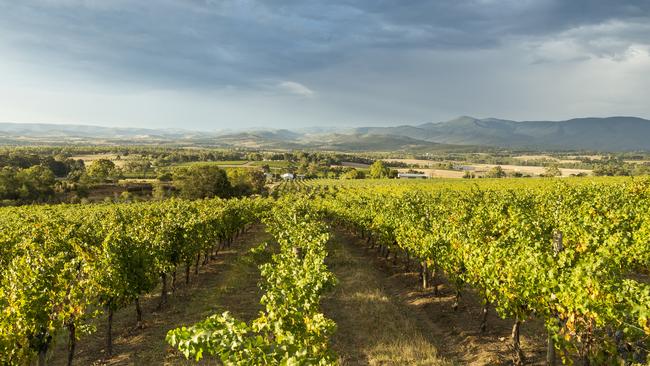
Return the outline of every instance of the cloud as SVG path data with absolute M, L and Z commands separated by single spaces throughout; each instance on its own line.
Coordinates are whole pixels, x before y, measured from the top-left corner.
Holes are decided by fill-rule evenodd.
M 293 94 L 306 97 L 311 97 L 316 93 L 304 85 L 297 82 L 291 81 L 283 81 L 278 84 L 278 87 L 284 91 Z
M 228 123 L 227 119 L 258 124 L 263 117 L 275 123 L 384 123 L 438 120 L 461 114 L 491 115 L 525 119 L 544 118 L 543 112 L 590 115 L 591 111 L 650 115 L 650 107 L 638 99 L 648 91 L 643 88 L 650 44 L 650 0 L 414 0 L 405 5 L 403 0 L 333 0 L 325 2 L 316 0 L 163 0 L 152 2 L 129 0 L 102 1 L 98 0 L 0 0 L 0 93 L 10 95 L 20 88 L 25 111 L 0 99 L 0 120 L 31 116 L 30 94 L 40 113 L 41 122 L 51 110 L 76 122 L 84 122 L 92 108 L 114 120 L 126 120 L 130 112 L 151 125 L 162 119 L 160 113 L 138 111 L 135 104 L 119 98 L 146 94 L 147 105 L 155 105 L 155 101 L 179 112 L 162 114 L 182 119 L 184 108 L 199 110 L 187 124 Z M 93 103 L 85 97 L 86 108 L 73 103 L 80 91 L 111 96 L 111 103 Z M 611 93 L 612 99 L 626 103 L 607 103 L 588 84 L 606 78 L 615 90 L 602 83 L 598 85 Z M 251 100 L 263 107 L 264 114 L 249 114 Z M 45 91 L 56 94 L 56 107 L 41 94 Z M 296 107 L 295 98 L 280 98 L 277 94 L 307 97 Z M 552 88 L 551 84 L 562 85 L 562 100 Z M 226 102 L 213 106 L 215 98 Z M 313 122 L 305 121 L 301 112 Z
M 96 0 L 27 0 L 19 2 L 0 0 L 0 30 L 3 35 L 3 56 L 28 58 L 35 62 L 42 60 L 63 65 L 75 71 L 166 87 L 219 88 L 234 85 L 253 89 L 264 78 L 290 79 L 297 73 L 319 70 L 341 63 L 365 50 L 381 49 L 399 52 L 406 50 L 466 50 L 495 49 L 514 39 L 527 43 L 564 42 L 569 39 L 585 47 L 583 54 L 591 51 L 605 53 L 625 42 L 650 43 L 644 24 L 650 24 L 650 2 L 626 0 L 614 2 L 606 0 L 515 0 L 499 1 L 473 0 L 411 1 L 407 7 L 399 0 L 350 2 L 346 0 L 320 1 L 261 0 L 235 1 L 163 0 L 154 3 L 123 0 L 108 3 Z M 606 42 L 613 33 L 617 44 L 610 45 Z M 592 29 L 597 33 L 587 36 Z
M 524 42 L 525 47 L 529 48 L 539 62 L 570 61 L 579 61 L 591 58 L 604 58 L 621 61 L 629 57 L 639 50 L 650 50 L 650 23 L 633 20 L 625 22 L 618 20 L 612 20 L 602 23 L 579 26 L 550 36 L 534 38 Z

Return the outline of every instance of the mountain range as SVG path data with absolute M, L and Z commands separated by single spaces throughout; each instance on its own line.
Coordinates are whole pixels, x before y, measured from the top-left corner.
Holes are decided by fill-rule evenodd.
M 650 151 L 650 120 L 633 117 L 579 118 L 562 121 L 516 121 L 492 118 L 481 119 L 465 116 L 448 121 L 389 127 L 334 128 L 328 127 L 297 130 L 275 129 L 258 129 L 237 131 L 206 132 L 171 129 L 117 128 L 79 125 L 0 123 L 0 144 L 55 143 L 135 143 L 142 144 L 153 143 L 190 144 L 210 146 L 279 149 L 311 149 L 345 151 L 409 151 L 458 150 L 489 147 L 533 150 Z
M 650 150 L 650 120 L 634 117 L 579 118 L 562 121 L 515 121 L 491 118 L 481 119 L 464 116 L 449 121 L 437 123 L 427 123 L 415 126 L 404 126 L 381 128 L 358 128 L 355 132 L 361 134 L 404 136 L 426 141 L 449 144 L 538 149 L 565 149 L 614 151 L 627 150 Z

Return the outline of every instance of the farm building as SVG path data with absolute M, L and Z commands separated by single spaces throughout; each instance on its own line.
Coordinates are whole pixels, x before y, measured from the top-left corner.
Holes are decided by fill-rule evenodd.
M 430 177 L 427 174 L 423 173 L 398 173 L 397 178 L 400 179 L 426 179 Z
M 285 180 L 293 180 L 294 178 L 294 174 L 290 173 L 285 173 L 281 175 L 281 178 Z
M 475 167 L 467 165 L 454 165 L 453 168 L 454 170 L 465 171 L 471 171 L 475 170 Z

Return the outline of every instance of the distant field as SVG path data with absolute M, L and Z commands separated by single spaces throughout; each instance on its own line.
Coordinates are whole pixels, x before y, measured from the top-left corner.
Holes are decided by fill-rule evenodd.
M 525 174 L 538 175 L 544 174 L 546 169 L 545 167 L 537 166 L 530 166 L 508 165 L 501 165 L 502 169 L 506 171 L 520 172 Z M 572 174 L 576 174 L 583 173 L 588 175 L 592 175 L 592 170 L 584 169 L 575 169 L 559 168 L 563 176 L 568 176 Z M 498 166 L 494 164 L 466 164 L 469 166 L 473 166 L 477 172 L 486 171 L 492 168 Z
M 229 166 L 242 166 L 246 165 L 249 161 L 241 160 L 232 160 L 230 161 L 220 161 L 198 162 L 189 162 L 183 163 L 173 164 L 173 166 L 181 166 L 202 165 L 208 165 Z
M 159 182 L 158 179 L 154 178 L 131 178 L 127 177 L 118 181 L 118 184 L 125 185 L 131 183 L 149 183 L 151 184 Z
M 536 175 L 540 175 L 545 173 L 546 168 L 542 166 L 506 165 L 499 165 L 507 172 L 519 172 L 525 174 Z M 420 171 L 431 172 L 433 177 L 459 178 L 463 176 L 464 172 L 460 171 L 454 171 L 435 169 L 416 169 Z M 433 161 L 413 159 L 384 159 L 384 161 L 391 162 L 399 162 L 409 164 L 427 166 L 432 166 L 438 163 Z M 486 164 L 462 163 L 461 165 L 474 168 L 473 172 L 484 172 L 498 165 L 494 164 Z M 585 173 L 583 174 L 591 175 L 593 171 L 586 169 L 576 169 L 560 168 L 563 176 L 567 176 L 574 174 Z M 398 171 L 405 171 L 409 169 L 398 169 Z
M 535 160 L 544 160 L 542 159 L 557 161 L 555 162 L 562 163 L 580 163 L 580 160 L 574 159 L 561 159 L 547 155 L 522 155 L 520 156 L 516 156 L 512 158 L 515 159 L 524 161 Z
M 130 179 L 138 179 L 143 178 L 143 173 L 141 172 L 123 172 L 122 176 L 125 178 Z M 146 173 L 147 178 L 156 178 L 156 173 L 151 169 Z
M 462 171 L 457 171 L 438 169 L 415 169 L 422 172 L 433 178 L 462 178 L 465 173 Z M 398 172 L 403 173 L 407 172 L 410 169 L 397 169 Z
M 347 167 L 361 168 L 363 169 L 368 168 L 371 166 L 368 164 L 359 163 L 349 162 L 342 162 L 341 165 Z
M 291 163 L 287 161 L 256 161 L 234 160 L 231 161 L 225 161 L 203 162 L 192 162 L 177 164 L 172 165 L 172 167 L 187 166 L 196 165 L 214 165 L 218 166 L 222 168 L 248 168 L 252 169 L 262 167 L 260 166 L 268 165 L 271 170 L 279 171 L 287 168 Z
M 624 160 L 625 163 L 638 164 L 645 164 L 650 163 L 650 160 Z
M 437 162 L 429 160 L 415 159 L 382 159 L 383 161 L 388 162 L 401 163 L 413 165 L 417 165 L 430 166 L 435 164 L 439 162 Z
M 225 168 L 258 168 L 267 164 L 272 170 L 281 170 L 287 168 L 291 163 L 287 161 L 259 161 L 237 160 L 222 160 L 220 161 L 196 162 L 173 163 L 169 167 L 185 167 L 195 165 L 214 165 Z M 107 159 L 112 161 L 119 167 L 123 167 L 130 160 L 141 158 L 137 155 L 121 156 L 119 160 L 117 154 L 90 154 L 86 155 L 81 155 L 73 156 L 70 158 L 83 160 L 86 165 L 90 165 L 93 162 L 100 159 Z M 143 175 L 140 173 L 124 173 L 126 178 L 139 178 Z M 147 174 L 153 174 L 153 170 Z
M 267 164 L 271 168 L 284 168 L 289 165 L 289 161 L 257 161 L 235 160 L 230 161 L 222 161 L 200 162 L 192 162 L 177 164 L 174 166 L 186 166 L 199 164 L 208 165 L 216 165 L 226 167 L 260 167 Z
M 117 159 L 118 155 L 116 154 L 89 154 L 87 155 L 81 155 L 71 156 L 72 159 L 79 160 L 83 160 L 85 165 L 87 166 L 91 164 L 95 161 L 101 159 L 107 159 L 113 161 L 117 167 L 123 167 L 127 161 L 133 158 L 133 156 L 129 156 L 125 157 L 120 156 L 119 160 Z
M 290 163 L 288 161 L 284 161 L 273 160 L 269 161 L 251 161 L 249 165 L 258 167 L 260 166 L 267 165 L 271 168 L 284 168 L 288 167 Z
M 582 159 L 587 158 L 593 160 L 599 160 L 603 159 L 603 156 L 601 155 L 575 155 L 571 156 L 566 156 L 570 159 Z
M 543 159 L 554 160 L 558 160 L 558 159 L 549 155 L 520 155 L 522 156 L 517 156 L 513 157 L 514 159 L 525 160 L 539 160 Z
M 236 160 L 232 160 L 230 161 L 219 161 L 211 162 L 218 165 L 244 165 L 248 164 L 248 161 Z

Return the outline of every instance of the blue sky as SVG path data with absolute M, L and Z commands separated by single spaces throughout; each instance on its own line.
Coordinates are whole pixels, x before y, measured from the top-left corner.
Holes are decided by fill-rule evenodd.
M 650 118 L 650 0 L 601 0 L 392 0 L 266 1 L 168 0 L 146 1 L 114 0 L 0 0 L 0 121 L 70 123 L 114 126 L 169 127 L 207 130 L 231 128 L 384 125 L 411 124 L 446 120 L 461 115 L 527 120 L 558 119 L 585 116 L 633 115 Z

